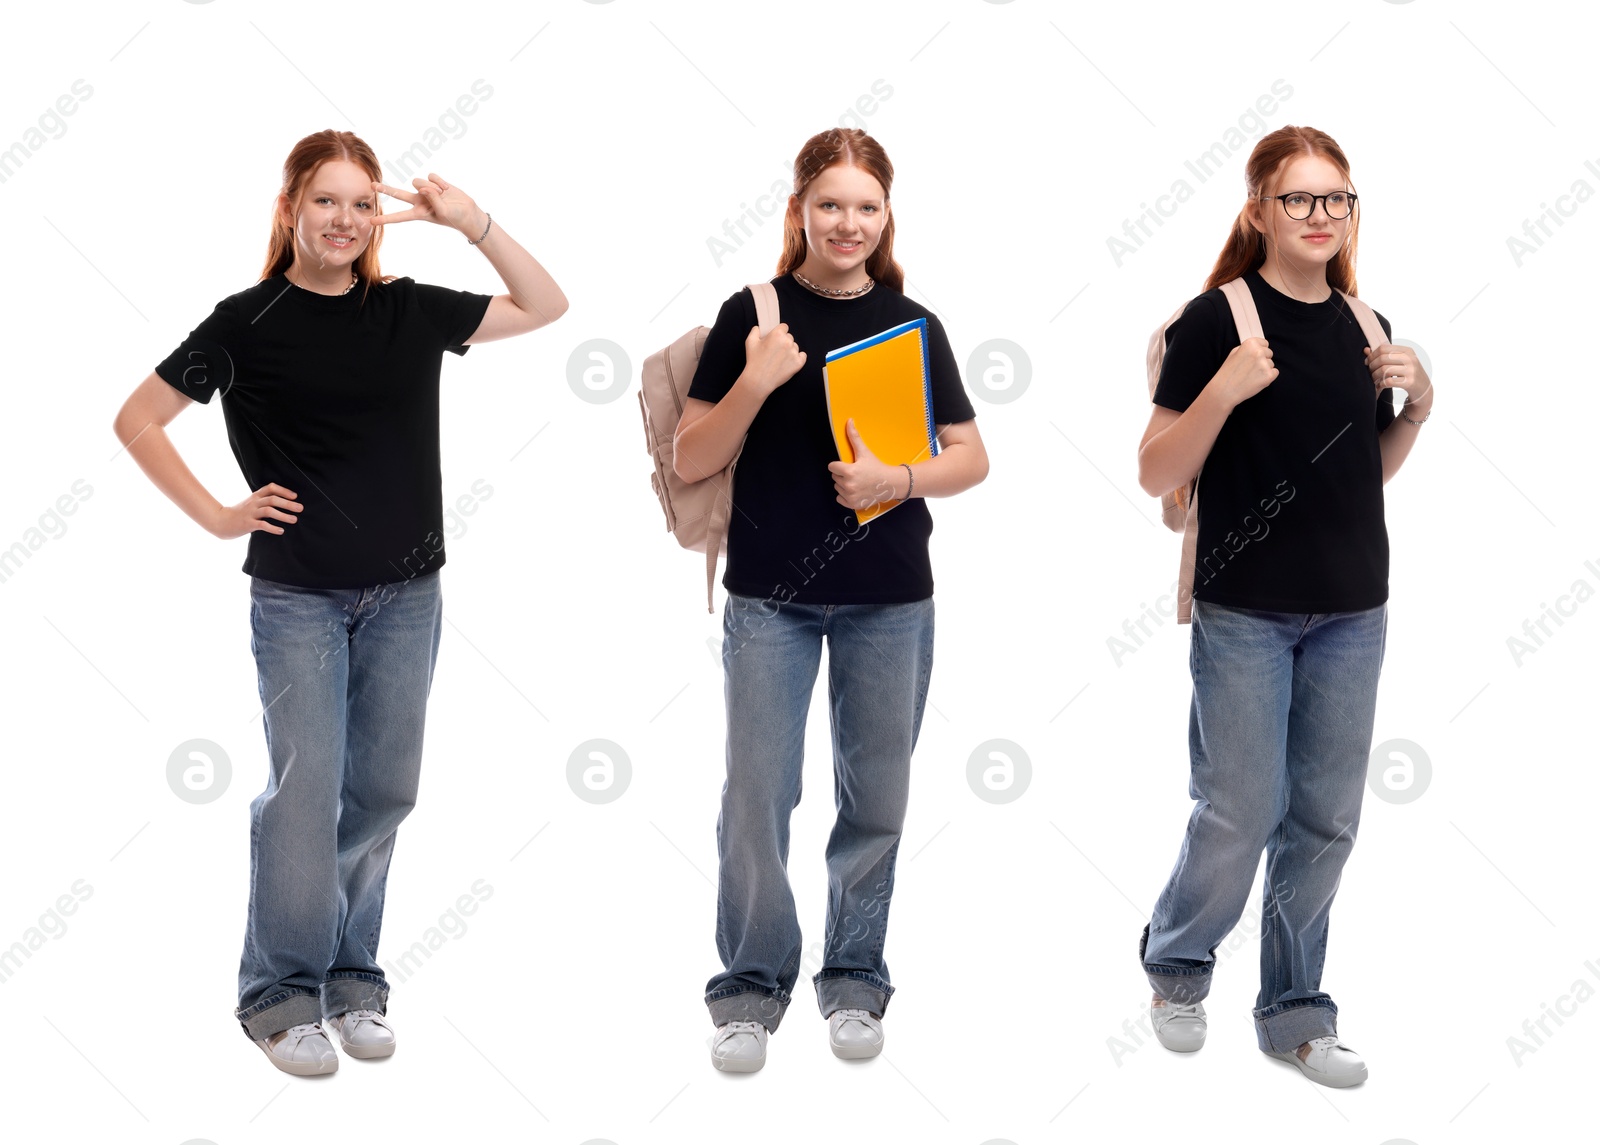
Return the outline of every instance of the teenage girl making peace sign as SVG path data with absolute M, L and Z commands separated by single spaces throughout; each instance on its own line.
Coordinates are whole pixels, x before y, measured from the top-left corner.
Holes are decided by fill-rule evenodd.
M 1357 206 L 1346 158 L 1332 138 L 1313 128 L 1285 127 L 1260 139 L 1246 164 L 1247 199 L 1202 294 L 1170 325 L 1151 417 L 1139 449 L 1140 485 L 1157 497 L 1200 474 L 1191 638 L 1191 793 L 1196 800 L 1180 853 L 1139 946 L 1153 994 L 1152 1025 L 1169 1050 L 1199 1050 L 1216 949 L 1241 916 L 1264 847 L 1267 857 L 1261 932 L 1261 984 L 1254 1013 L 1259 1048 L 1325 1086 L 1353 1086 L 1367 1077 L 1366 1064 L 1336 1036 L 1337 1007 L 1320 987 L 1332 902 L 1356 833 L 1365 783 L 1385 636 L 1389 553 L 1382 486 L 1401 468 L 1432 408 L 1433 389 L 1412 348 L 1368 344 L 1339 290 L 1354 296 Z M 1243 276 L 1266 336 L 1240 341 L 1221 284 Z M 1407 394 L 1398 417 L 1391 402 L 1394 388 Z
M 248 535 L 252 635 L 270 764 L 267 788 L 251 805 L 251 883 L 235 1017 L 276 1066 L 292 1074 L 330 1073 L 338 1059 L 320 1023 L 327 1019 L 352 1057 L 392 1054 L 395 1036 L 385 1017 L 388 985 L 376 959 L 386 880 L 398 826 L 417 799 L 424 719 L 443 616 L 438 571 L 445 562 L 439 443 L 439 384 L 442 353 L 535 330 L 563 314 L 567 301 L 547 272 L 460 189 L 431 174 L 411 191 L 384 186 L 374 152 L 353 133 L 328 130 L 301 139 L 285 162 L 265 268 L 258 284 L 225 299 L 133 393 L 116 418 L 115 431 L 150 480 L 201 527 L 223 540 Z M 509 290 L 495 297 L 381 276 L 378 257 L 384 225 L 422 219 L 459 231 L 487 257 Z M 233 451 L 252 493 L 236 505 L 219 504 L 181 460 L 163 427 L 195 401 L 207 402 L 219 393 Z M 379 191 L 411 205 L 387 216 L 377 213 Z
M 837 817 L 827 848 L 828 909 L 815 986 L 835 1055 L 846 1058 L 872 1057 L 884 1044 L 880 1021 L 892 991 L 883 954 L 889 900 L 933 650 L 933 582 L 927 549 L 932 523 L 923 498 L 956 495 L 985 478 L 988 460 L 946 336 L 937 318 L 902 294 L 904 274 L 892 256 L 891 166 L 877 142 L 860 130 L 831 129 L 809 139 L 796 161 L 775 288 L 782 322 L 762 336 L 750 294 L 743 290 L 726 301 L 706 341 L 677 430 L 674 468 L 689 482 L 720 471 L 740 449 L 728 538 L 723 653 L 727 710 L 726 779 L 718 822 L 719 866 L 717 945 L 725 969 L 709 981 L 705 996 L 713 1023 L 712 1061 L 721 1070 L 748 1072 L 762 1067 L 768 1033 L 779 1027 L 802 961 L 802 940 L 786 870 L 790 812 L 800 798 L 805 722 L 823 645 L 827 641 Z M 926 318 L 933 418 L 942 448 L 937 456 L 904 467 L 884 464 L 850 427 L 853 461 L 838 459 L 821 380 L 825 354 L 918 317 Z M 905 501 L 891 511 L 858 526 L 854 510 L 890 499 Z

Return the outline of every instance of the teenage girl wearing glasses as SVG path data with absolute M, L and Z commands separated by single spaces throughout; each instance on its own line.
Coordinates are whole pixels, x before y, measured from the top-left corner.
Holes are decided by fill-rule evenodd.
M 1313 128 L 1285 127 L 1260 139 L 1246 164 L 1247 199 L 1205 288 L 1170 326 L 1152 413 L 1139 448 L 1140 484 L 1157 497 L 1200 476 L 1191 637 L 1190 789 L 1195 803 L 1176 863 L 1139 945 L 1153 991 L 1152 1025 L 1166 1048 L 1191 1052 L 1203 1045 L 1215 949 L 1241 917 L 1263 848 L 1267 856 L 1261 931 L 1261 983 L 1254 1013 L 1259 1048 L 1325 1086 L 1349 1086 L 1367 1078 L 1365 1062 L 1338 1038 L 1335 1003 L 1320 987 L 1333 897 L 1355 838 L 1365 783 L 1386 627 L 1389 554 L 1382 487 L 1401 468 L 1429 414 L 1433 389 L 1412 348 L 1367 342 L 1340 291 L 1354 295 L 1357 211 L 1346 157 L 1332 138 Z M 1241 343 L 1220 285 L 1243 276 L 1266 335 Z M 1390 399 L 1395 388 L 1406 394 L 1398 417 Z

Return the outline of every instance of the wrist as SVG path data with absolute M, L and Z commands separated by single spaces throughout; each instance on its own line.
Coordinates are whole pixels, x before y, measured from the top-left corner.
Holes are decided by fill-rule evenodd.
M 471 245 L 478 245 L 487 240 L 493 229 L 489 213 L 478 208 L 474 218 L 467 221 L 459 230 Z
M 1431 414 L 1432 398 L 1431 390 L 1414 401 L 1408 393 L 1407 398 L 1395 413 L 1395 421 L 1402 421 L 1414 427 L 1419 427 L 1426 422 Z
M 736 380 L 734 388 L 742 389 L 756 401 L 761 404 L 777 387 L 768 383 L 759 373 L 746 368 Z
M 1210 405 L 1216 415 L 1225 420 L 1244 398 L 1235 394 L 1233 390 L 1224 383 L 1214 380 L 1205 387 L 1192 405 L 1198 405 L 1203 402 Z

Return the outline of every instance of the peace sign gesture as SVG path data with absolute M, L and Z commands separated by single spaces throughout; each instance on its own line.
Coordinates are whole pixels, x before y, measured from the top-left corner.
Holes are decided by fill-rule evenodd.
M 370 222 L 375 226 L 417 219 L 423 219 L 456 229 L 470 238 L 482 232 L 485 222 L 482 212 L 468 195 L 458 187 L 445 183 L 435 172 L 430 172 L 427 179 L 414 178 L 415 193 L 374 181 L 370 184 L 377 192 L 411 204 L 411 209 L 374 216 Z

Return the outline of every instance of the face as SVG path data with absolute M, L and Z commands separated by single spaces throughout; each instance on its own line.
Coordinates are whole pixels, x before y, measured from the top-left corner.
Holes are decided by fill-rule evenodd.
M 1265 199 L 1254 204 L 1252 224 L 1265 234 L 1270 258 L 1305 267 L 1325 265 L 1335 257 L 1346 240 L 1353 218 L 1336 219 L 1329 216 L 1324 200 L 1315 201 L 1309 217 L 1298 220 L 1289 217 L 1283 200 Z M 1337 167 L 1321 156 L 1302 155 L 1287 163 L 1275 183 L 1263 192 L 1269 196 L 1303 191 L 1308 196 L 1351 189 Z M 1296 206 L 1296 200 L 1290 200 L 1288 206 Z
M 882 186 L 875 177 L 856 166 L 836 165 L 826 169 L 807 186 L 803 197 L 790 195 L 789 212 L 805 229 L 808 264 L 842 274 L 858 269 L 876 249 L 888 218 L 888 202 Z
M 352 265 L 370 243 L 373 229 L 370 219 L 378 213 L 378 195 L 371 187 L 371 180 L 364 168 L 345 160 L 329 160 L 315 169 L 304 184 L 297 214 L 285 195 L 279 195 L 279 213 L 293 225 L 296 264 L 328 270 Z

